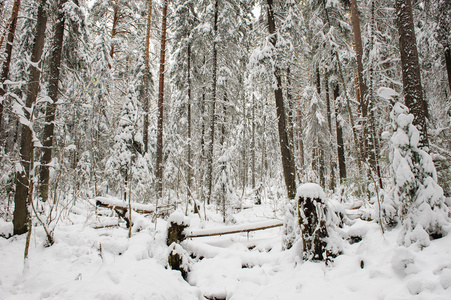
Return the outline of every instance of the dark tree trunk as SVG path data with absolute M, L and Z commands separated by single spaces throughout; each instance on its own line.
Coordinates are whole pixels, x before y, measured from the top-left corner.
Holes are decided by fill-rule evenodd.
M 325 177 L 324 162 L 324 158 L 323 141 L 320 140 L 319 135 L 316 140 L 316 148 L 313 149 L 313 160 L 314 162 L 313 167 L 317 172 L 319 179 L 321 188 L 325 188 Z M 320 98 L 321 92 L 321 82 L 319 69 L 317 66 L 316 71 L 316 86 L 318 95 Z M 319 110 L 319 105 L 318 108 Z
M 49 187 L 49 168 L 48 164 L 52 161 L 52 154 L 56 108 L 56 104 L 58 100 L 58 87 L 60 76 L 60 72 L 62 49 L 64 34 L 65 18 L 63 8 L 67 0 L 60 0 L 59 3 L 57 21 L 55 25 L 51 54 L 50 55 L 50 74 L 48 90 L 48 93 L 53 103 L 47 103 L 44 129 L 43 136 L 43 153 L 41 158 L 41 162 L 39 178 L 39 195 L 44 202 L 48 199 Z
M 396 0 L 395 4 L 399 37 L 399 44 L 401 55 L 401 60 L 403 83 L 405 103 L 409 110 L 414 116 L 413 124 L 417 127 L 420 132 L 420 147 L 428 147 L 427 122 L 428 114 L 427 102 L 424 100 L 423 95 L 416 40 L 413 20 L 411 0 Z
M 363 65 L 362 61 L 363 53 L 363 49 L 361 35 L 359 15 L 358 11 L 357 0 L 351 0 L 351 19 L 353 28 L 354 36 L 354 46 L 356 54 L 357 66 L 357 97 L 359 104 L 359 108 L 361 116 L 362 138 L 361 137 L 362 142 L 360 145 L 360 150 L 362 158 L 366 158 L 367 156 L 368 141 L 366 124 L 366 120 L 368 108 L 367 100 L 367 90 L 368 90 L 363 78 Z
M 210 204 L 212 196 L 213 168 L 214 143 L 215 129 L 216 117 L 216 113 L 217 81 L 217 49 L 216 45 L 217 43 L 216 38 L 218 27 L 217 28 L 218 18 L 218 0 L 215 1 L 214 16 L 214 21 L 213 28 L 214 32 L 213 53 L 213 71 L 212 96 L 212 100 L 210 114 L 210 140 L 208 156 L 207 184 L 208 188 L 208 194 L 207 203 Z
M 2 71 L 0 80 L 0 99 L 6 94 L 6 88 L 4 84 L 8 77 L 9 73 L 12 54 L 13 45 L 19 10 L 20 8 L 20 0 L 15 0 L 13 7 L 11 18 L 9 26 L 7 41 L 5 53 L 5 60 L 2 65 Z M 0 139 L 4 140 L 2 134 L 3 136 L 2 124 L 4 104 L 4 98 L 0 103 Z
M 20 151 L 20 159 L 23 168 L 17 172 L 16 177 L 17 177 L 15 199 L 15 206 L 13 223 L 14 229 L 14 234 L 22 234 L 28 231 L 28 221 L 29 215 L 27 206 L 27 202 L 29 191 L 29 180 L 31 161 L 33 157 L 33 152 L 32 133 L 31 128 L 27 125 L 23 125 L 22 129 Z M 31 57 L 30 74 L 26 99 L 26 109 L 24 109 L 24 114 L 27 119 L 31 121 L 32 115 L 28 112 L 35 102 L 39 91 L 41 70 L 38 66 L 42 55 L 45 39 L 45 33 L 47 21 L 46 0 L 41 0 L 39 4 L 36 24 Z
M 337 140 L 337 149 L 338 159 L 339 173 L 340 183 L 342 184 L 344 179 L 347 177 L 346 170 L 344 150 L 343 131 L 341 123 L 338 119 L 339 113 L 339 109 L 340 105 L 337 100 L 339 96 L 339 88 L 338 84 L 337 84 L 334 89 L 335 111 L 336 130 Z
M 143 131 L 143 135 L 144 153 L 148 153 L 148 138 L 149 116 L 149 112 L 150 82 L 150 75 L 151 77 L 150 70 L 150 46 L 151 24 L 152 0 L 148 0 L 148 8 L 147 25 L 146 34 L 145 57 L 145 62 L 144 85 L 144 99 L 143 108 L 144 112 Z
M 188 143 L 187 148 L 188 146 L 187 153 L 187 182 L 189 193 L 191 193 L 192 171 L 192 155 L 191 151 L 192 145 L 192 135 L 191 130 L 192 132 L 191 123 L 191 101 L 192 103 L 191 94 L 191 44 L 188 44 L 187 51 L 187 68 L 188 92 L 187 115 L 188 121 L 187 119 L 188 125 Z
M 281 76 L 279 67 L 276 64 L 274 74 L 277 85 L 276 89 L 274 90 L 277 113 L 278 123 L 279 141 L 281 150 L 283 171 L 284 173 L 284 177 L 287 190 L 288 199 L 294 199 L 296 193 L 295 172 L 294 161 L 293 156 L 290 150 L 287 131 L 285 111 L 283 98 Z M 268 28 L 270 36 L 270 41 L 276 48 L 277 41 L 277 37 L 275 29 L 275 20 L 273 8 L 273 0 L 267 0 Z
M 157 198 L 160 199 L 162 198 L 163 184 L 163 116 L 164 108 L 163 104 L 164 100 L 164 86 L 165 76 L 164 78 L 165 66 L 166 35 L 167 27 L 167 18 L 168 0 L 164 0 L 162 26 L 161 46 L 160 53 L 160 72 L 159 85 L 158 108 L 159 115 L 158 118 L 157 138 L 156 161 L 156 186 Z
M 451 90 L 451 46 L 447 45 L 445 48 L 444 52 L 446 65 L 447 72 L 449 85 L 450 92 Z
M 329 141 L 331 141 L 332 133 L 331 109 L 330 100 L 330 96 L 329 79 L 328 75 L 326 75 L 325 82 L 325 93 L 326 99 L 327 117 L 328 123 L 329 137 L 330 137 Z M 335 159 L 330 159 L 330 165 L 329 163 L 330 171 L 330 177 L 329 188 L 332 190 L 336 189 L 335 188 L 335 172 L 336 164 L 334 160 Z

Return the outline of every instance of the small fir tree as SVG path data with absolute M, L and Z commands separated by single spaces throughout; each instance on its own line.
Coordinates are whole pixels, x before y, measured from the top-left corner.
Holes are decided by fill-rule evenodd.
M 431 157 L 427 152 L 418 148 L 420 139 L 420 132 L 412 123 L 414 118 L 406 106 L 400 103 L 396 103 L 391 114 L 394 131 L 391 141 L 391 157 L 394 180 L 394 186 L 391 193 L 392 199 L 397 211 L 399 219 L 403 227 L 400 237 L 399 242 L 408 246 L 415 242 L 422 246 L 428 246 L 430 238 L 439 238 L 446 234 L 446 230 L 449 220 L 449 209 L 446 204 L 442 189 L 437 183 L 437 177 L 436 170 Z

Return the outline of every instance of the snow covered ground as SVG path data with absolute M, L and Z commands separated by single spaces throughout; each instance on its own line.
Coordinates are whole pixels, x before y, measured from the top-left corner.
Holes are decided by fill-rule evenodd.
M 415 244 L 408 248 L 397 246 L 398 230 L 387 231 L 383 236 L 377 223 L 357 220 L 350 226 L 345 226 L 339 233 L 344 237 L 362 236 L 362 241 L 351 243 L 345 242 L 343 252 L 329 267 L 322 263 L 302 262 L 299 258 L 299 245 L 283 252 L 281 245 L 281 227 L 247 233 L 197 238 L 183 242 L 184 248 L 193 251 L 198 256 L 192 259 L 188 282 L 184 281 L 179 272 L 167 269 L 166 221 L 158 219 L 156 224 L 145 218 L 139 220 L 141 230 L 135 232 L 129 240 L 126 228 L 112 228 L 94 229 L 92 224 L 103 220 L 97 220 L 94 214 L 87 212 L 89 205 L 80 203 L 66 219 L 57 226 L 55 233 L 55 245 L 44 248 L 45 235 L 41 227 L 33 228 L 29 259 L 29 268 L 24 271 L 23 256 L 26 235 L 8 239 L 0 238 L 0 299 L 202 299 L 206 298 L 227 299 L 451 299 L 451 236 L 432 241 L 430 246 L 420 250 Z M 274 205 L 265 204 L 234 214 L 236 225 L 264 221 L 279 216 L 273 212 Z M 220 215 L 208 212 L 208 222 L 200 221 L 198 215 L 189 216 L 192 228 L 207 228 L 222 227 Z M 11 225 L 3 222 L 0 226 L 2 233 L 10 230 Z

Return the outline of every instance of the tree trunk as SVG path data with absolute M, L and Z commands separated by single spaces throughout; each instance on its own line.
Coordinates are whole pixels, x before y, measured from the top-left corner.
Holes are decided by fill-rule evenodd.
M 401 60 L 403 83 L 405 103 L 409 110 L 415 117 L 413 123 L 420 132 L 420 147 L 428 147 L 429 143 L 428 141 L 427 126 L 428 110 L 427 103 L 423 98 L 423 94 L 416 40 L 413 20 L 411 0 L 396 0 L 395 4 L 399 37 L 399 44 L 401 55 Z
M 444 52 L 446 65 L 447 72 L 449 85 L 450 92 L 451 90 L 451 48 L 448 44 L 445 48 Z
M 5 60 L 2 65 L 2 71 L 0 80 L 0 99 L 6 94 L 6 88 L 4 84 L 8 77 L 9 73 L 12 54 L 12 51 L 15 33 L 20 5 L 20 0 L 15 0 L 14 2 L 9 28 L 6 47 L 5 56 Z M 1 142 L 3 139 L 2 134 L 3 136 L 2 124 L 4 103 L 4 99 L 2 99 L 0 103 L 0 132 L 2 132 L 0 136 Z M 0 47 L 2 44 L 0 42 Z
M 188 190 L 191 195 L 192 177 L 192 155 L 191 151 L 192 147 L 192 135 L 191 130 L 192 132 L 191 123 L 191 101 L 192 103 L 191 94 L 191 44 L 188 44 L 187 53 L 187 60 L 188 94 L 187 115 L 188 121 L 187 119 L 188 125 L 188 133 L 187 166 L 187 180 Z
M 343 131 L 341 123 L 338 118 L 339 116 L 339 109 L 340 105 L 337 100 L 339 96 L 339 88 L 338 84 L 337 84 L 334 89 L 335 111 L 336 130 L 337 146 L 338 161 L 339 171 L 340 184 L 342 184 L 344 179 L 346 179 L 347 176 L 346 171 L 345 159 L 344 150 Z
M 367 99 L 367 87 L 364 81 L 363 76 L 363 62 L 362 64 L 363 51 L 361 35 L 359 15 L 358 11 L 357 0 L 351 0 L 351 20 L 353 28 L 354 36 L 354 48 L 356 53 L 357 67 L 357 97 L 359 104 L 359 108 L 361 116 L 362 137 L 360 147 L 361 156 L 366 159 L 367 155 L 368 142 L 367 135 L 366 120 L 368 108 Z
M 208 194 L 207 203 L 210 204 L 212 195 L 213 170 L 214 138 L 215 134 L 216 112 L 215 113 L 216 107 L 217 81 L 217 49 L 216 45 L 217 43 L 216 38 L 218 27 L 217 25 L 218 21 L 218 0 L 216 0 L 214 10 L 214 20 L 213 29 L 214 33 L 213 50 L 213 71 L 212 96 L 212 100 L 210 114 L 210 140 L 208 158 L 207 182 L 208 188 Z
M 20 159 L 23 168 L 16 173 L 17 182 L 16 182 L 15 205 L 13 224 L 14 228 L 14 234 L 22 234 L 28 231 L 28 221 L 29 215 L 27 207 L 27 202 L 29 190 L 30 162 L 31 163 L 33 151 L 32 133 L 31 124 L 22 126 L 20 153 Z M 27 120 L 31 120 L 32 116 L 30 109 L 35 102 L 39 91 L 41 70 L 38 66 L 42 55 L 45 39 L 45 33 L 47 21 L 46 0 L 41 0 L 38 7 L 37 22 L 34 30 L 35 34 L 33 42 L 30 69 L 30 74 L 26 99 L 26 109 L 24 109 L 24 115 Z
M 149 88 L 150 80 L 150 44 L 151 24 L 152 4 L 152 0 L 148 0 L 148 7 L 147 25 L 146 36 L 145 55 L 145 59 L 144 88 L 145 93 L 144 98 L 143 108 L 144 112 L 143 131 L 143 135 L 144 153 L 148 153 L 148 138 L 149 116 L 149 108 L 150 86 Z
M 118 5 L 117 1 L 118 0 L 114 1 L 113 12 L 113 22 L 112 27 L 111 38 L 113 42 L 111 48 L 110 53 L 110 57 L 113 58 L 115 52 L 114 41 L 113 41 L 117 33 L 117 25 L 119 20 L 119 16 Z M 110 64 L 109 68 L 113 67 Z
M 293 156 L 290 150 L 288 139 L 284 103 L 283 98 L 281 76 L 279 67 L 276 64 L 274 74 L 277 85 L 276 89 L 274 90 L 277 113 L 278 123 L 279 141 L 281 150 L 283 171 L 284 173 L 284 177 L 287 190 L 287 195 L 289 199 L 294 199 L 296 193 L 295 172 Z M 277 41 L 277 37 L 275 29 L 275 19 L 272 5 L 274 1 L 270 0 L 267 0 L 268 8 L 267 6 L 268 20 L 268 28 L 270 36 L 270 41 L 274 47 L 276 47 Z
M 246 150 L 247 146 L 246 139 L 247 139 L 246 134 L 246 130 L 247 128 L 246 123 L 247 117 L 246 106 L 246 102 L 244 98 L 244 96 L 241 92 L 242 97 L 243 111 L 243 126 L 242 147 L 242 162 L 243 166 L 242 171 L 242 183 L 243 193 L 244 193 L 248 180 L 248 169 L 247 154 Z M 240 78 L 240 83 L 241 89 L 245 90 L 244 89 L 244 84 L 243 86 L 242 81 Z
M 158 119 L 157 139 L 156 160 L 156 184 L 157 198 L 160 199 L 162 198 L 163 183 L 163 115 L 164 109 L 163 105 L 164 95 L 164 84 L 165 60 L 166 40 L 167 22 L 167 18 L 168 0 L 164 0 L 162 26 L 161 46 L 160 53 L 160 73 L 159 86 L 158 109 L 159 114 Z
M 332 133 L 331 112 L 330 97 L 329 78 L 329 77 L 326 73 L 325 84 L 326 108 L 327 108 L 327 116 L 329 135 L 329 146 L 331 142 Z M 335 172 L 336 164 L 334 159 L 330 159 L 330 165 L 329 163 L 330 173 L 330 179 L 329 186 L 330 190 L 334 191 L 335 187 Z
M 51 53 L 50 56 L 50 74 L 48 90 L 48 93 L 53 103 L 47 103 L 44 129 L 43 136 L 43 153 L 41 158 L 41 162 L 39 178 L 39 195 L 44 202 L 48 199 L 49 187 L 49 168 L 48 164 L 52 161 L 52 154 L 55 116 L 56 112 L 56 104 L 58 100 L 58 87 L 60 76 L 60 72 L 62 49 L 64 34 L 65 18 L 63 8 L 67 0 L 60 0 L 59 3 L 57 21 L 55 25 L 54 34 Z
M 251 138 L 251 180 L 252 188 L 254 191 L 256 184 L 255 178 L 256 164 L 256 160 L 255 141 L 255 96 L 253 93 L 252 98 L 252 117 Z

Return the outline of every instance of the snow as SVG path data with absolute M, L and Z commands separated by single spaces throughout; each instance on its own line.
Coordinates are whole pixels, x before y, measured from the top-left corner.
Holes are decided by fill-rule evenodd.
M 315 198 L 323 199 L 327 198 L 322 188 L 318 184 L 312 183 L 305 183 L 300 185 L 297 189 L 296 198 L 297 199 L 300 197 L 306 198 L 310 198 L 314 199 Z
M 397 241 L 401 226 L 383 234 L 375 221 L 351 220 L 338 229 L 336 238 L 344 239 L 342 253 L 329 265 L 319 262 L 302 262 L 300 253 L 302 246 L 299 242 L 287 251 L 282 249 L 282 228 L 278 227 L 245 233 L 187 239 L 179 245 L 173 245 L 173 249 L 166 246 L 166 229 L 169 221 L 190 223 L 191 232 L 217 232 L 227 229 L 239 229 L 279 223 L 272 218 L 283 215 L 282 211 L 274 211 L 274 202 L 265 198 L 263 204 L 244 210 L 233 215 L 236 224 L 227 226 L 220 222 L 222 216 L 211 208 L 207 212 L 207 219 L 200 220 L 198 215 L 185 215 L 177 211 L 171 215 L 169 220 L 157 219 L 155 224 L 151 218 L 133 214 L 140 226 L 129 239 L 127 229 L 122 227 L 95 229 L 87 225 L 109 218 L 93 215 L 94 207 L 87 201 L 79 200 L 66 219 L 61 221 L 55 229 L 55 245 L 44 248 L 45 234 L 41 226 L 33 227 L 30 246 L 29 269 L 24 272 L 23 253 L 26 235 L 9 238 L 0 238 L 0 299 L 200 299 L 211 298 L 224 299 L 436 299 L 451 299 L 451 236 L 430 241 L 428 248 L 413 244 L 407 247 L 398 245 Z M 194 254 L 188 260 L 189 271 L 187 281 L 182 280 L 181 272 L 167 269 L 167 255 L 171 250 Z M 302 195 L 313 197 L 324 196 L 318 186 L 309 184 L 301 188 Z M 11 231 L 11 223 L 2 221 L 0 227 L 2 233 Z M 341 205 L 332 201 L 338 210 L 351 209 L 352 205 Z M 352 243 L 346 241 L 355 236 L 361 237 L 361 241 Z M 422 234 L 414 230 L 411 234 Z
M 398 97 L 399 95 L 399 93 L 395 92 L 393 89 L 385 87 L 380 87 L 377 91 L 378 96 L 386 100 L 391 100 L 395 97 Z

